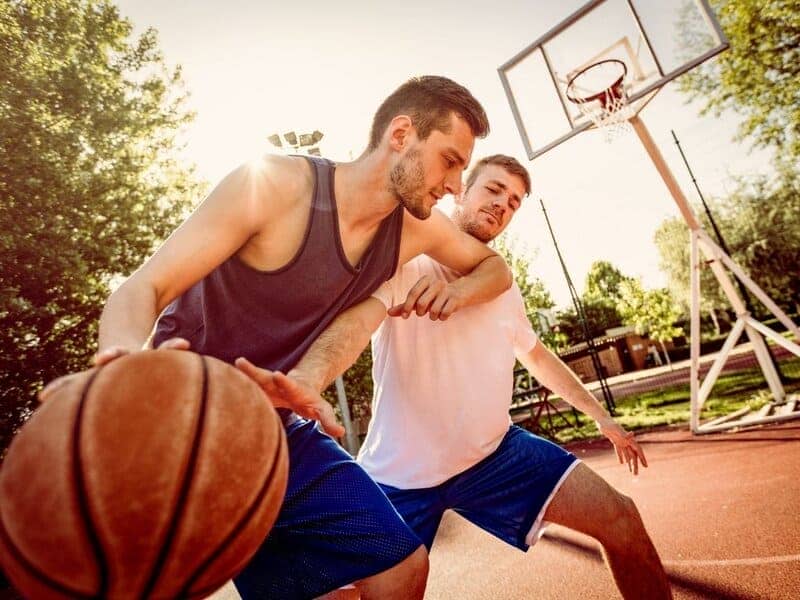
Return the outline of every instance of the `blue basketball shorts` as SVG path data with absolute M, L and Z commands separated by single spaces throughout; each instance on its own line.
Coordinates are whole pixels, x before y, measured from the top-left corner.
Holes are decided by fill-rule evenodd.
M 422 543 L 406 524 L 377 485 L 335 441 L 320 431 L 316 422 L 298 419 L 286 425 L 290 464 L 287 490 L 283 504 L 273 529 L 252 560 L 234 580 L 237 590 L 244 600 L 257 599 L 283 600 L 312 598 L 391 568 L 412 554 Z
M 490 455 L 465 471 L 434 487 L 417 489 L 400 489 L 385 485 L 380 485 L 397 510 L 420 538 L 429 550 L 445 510 L 450 508 L 479 527 L 511 545 L 526 551 L 540 537 L 543 516 L 552 497 L 572 470 L 580 461 L 573 455 L 557 445 L 516 426 L 511 426 L 498 448 Z

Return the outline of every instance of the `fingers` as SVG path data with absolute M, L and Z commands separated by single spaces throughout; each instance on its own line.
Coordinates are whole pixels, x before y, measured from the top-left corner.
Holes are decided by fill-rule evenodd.
M 332 408 L 326 401 L 318 407 L 316 418 L 325 432 L 333 437 L 341 437 L 345 432 L 344 427 L 338 423 Z
M 93 362 L 95 366 L 101 366 L 106 364 L 115 359 L 130 353 L 129 349 L 119 346 L 112 346 L 98 353 L 93 358 Z
M 640 446 L 636 440 L 631 437 L 631 446 L 633 451 L 641 462 L 642 466 L 647 467 L 649 466 L 642 448 Z
M 235 366 L 242 372 L 260 385 L 265 384 L 273 383 L 274 376 L 273 372 L 257 367 L 247 359 L 243 357 L 239 357 L 234 362 Z
M 67 375 L 58 378 L 50 382 L 39 392 L 38 397 L 39 402 L 45 402 L 58 390 L 68 383 L 76 375 Z
M 439 320 L 446 320 L 449 315 L 444 316 L 444 311 L 449 299 L 445 294 L 439 294 L 430 305 L 428 310 L 430 319 L 434 321 Z
M 282 407 L 288 405 L 283 399 L 279 389 L 275 382 L 275 373 L 258 367 L 245 358 L 240 357 L 235 360 L 235 366 L 262 388 L 262 389 L 268 396 L 275 407 Z
M 417 281 L 417 282 L 409 291 L 405 301 L 402 305 L 402 310 L 401 310 L 403 318 L 407 318 L 411 313 L 422 295 L 427 291 L 430 285 L 430 279 L 428 276 L 424 276 Z
M 401 316 L 406 317 L 408 316 L 403 314 L 403 310 L 404 304 L 399 304 L 401 305 L 397 305 L 390 307 L 387 311 L 387 315 L 394 317 L 399 317 Z
M 638 475 L 639 463 L 644 467 L 649 467 L 643 451 L 634 438 L 632 433 L 629 433 L 619 443 L 615 443 L 615 447 L 618 457 L 624 456 L 624 460 L 627 464 L 629 469 L 634 475 Z
M 426 276 L 419 279 L 416 284 L 412 287 L 403 303 L 390 307 L 387 312 L 389 316 L 408 318 L 413 311 L 418 316 L 423 316 L 427 313 L 432 320 L 445 320 L 455 311 L 455 303 L 451 301 L 447 282 Z
M 626 446 L 625 449 L 626 460 L 628 467 L 629 471 L 633 473 L 634 475 L 638 475 L 638 458 L 635 452 L 631 448 Z
M 96 354 L 93 358 L 93 364 L 96 366 L 102 366 L 120 357 L 131 353 L 130 349 L 120 346 L 111 346 Z M 174 349 L 181 350 L 189 350 L 190 344 L 186 339 L 177 337 L 166 340 L 158 346 L 158 350 Z
M 159 345 L 158 350 L 176 349 L 177 350 L 188 350 L 190 347 L 190 342 L 183 338 L 177 337 L 166 340 L 161 344 Z
M 436 299 L 443 294 L 447 287 L 446 282 L 428 276 L 424 276 L 418 280 L 408 293 L 405 302 L 401 305 L 390 308 L 389 313 L 392 316 L 402 316 L 406 319 L 413 311 L 419 316 L 426 314 Z
M 341 437 L 346 431 L 338 422 L 332 407 L 318 392 L 311 387 L 291 377 L 276 371 L 273 376 L 276 387 L 280 389 L 282 395 L 292 400 L 290 407 L 298 414 L 304 417 L 318 421 L 325 432 L 333 437 Z

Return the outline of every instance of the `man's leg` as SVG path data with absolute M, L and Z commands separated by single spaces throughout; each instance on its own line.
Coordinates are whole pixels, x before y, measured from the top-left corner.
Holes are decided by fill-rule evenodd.
M 668 599 L 672 597 L 668 580 L 656 550 L 645 528 L 635 504 L 630 498 L 620 493 L 584 464 L 578 464 L 567 477 L 553 497 L 544 514 L 544 521 L 556 523 L 588 535 L 598 540 L 604 548 L 605 556 L 616 583 L 624 598 Z
M 354 581 L 366 581 L 364 598 L 422 598 L 427 574 L 427 556 L 419 539 L 402 520 L 378 486 L 335 441 L 320 432 L 313 422 L 299 421 L 286 427 L 290 457 L 290 468 L 287 492 L 277 520 L 271 532 L 250 562 L 234 581 L 240 596 L 245 600 L 277 598 L 284 600 L 302 600 L 317 597 Z
M 392 598 L 415 600 L 421 600 L 424 594 L 428 575 L 428 554 L 425 546 L 420 546 L 417 550 L 399 564 L 379 574 L 363 579 L 355 584 L 361 595 L 361 600 Z
M 421 600 L 424 594 L 428 573 L 428 555 L 426 547 L 422 546 L 400 563 L 383 572 L 356 582 L 354 588 L 349 586 L 321 596 L 318 600 L 366 600 L 388 598 L 407 598 L 415 600 Z
M 424 544 L 402 562 L 383 572 L 356 582 L 355 587 L 349 586 L 322 596 L 317 600 L 360 600 L 372 598 L 398 597 L 421 598 L 424 593 L 428 570 L 428 556 L 426 548 L 430 549 L 432 543 L 445 509 L 436 488 L 406 490 L 382 484 L 378 484 L 406 524 Z

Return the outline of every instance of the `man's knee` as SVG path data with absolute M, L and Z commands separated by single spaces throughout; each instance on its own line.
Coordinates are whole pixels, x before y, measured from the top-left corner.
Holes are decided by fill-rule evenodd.
M 398 598 L 421 599 L 424 594 L 429 568 L 428 553 L 424 545 L 420 547 L 402 561 L 381 573 L 365 579 L 356 584 L 360 591 L 362 598 Z
M 608 514 L 604 538 L 600 540 L 603 545 L 623 548 L 628 547 L 630 543 L 635 542 L 640 538 L 647 535 L 639 512 L 633 500 L 624 494 L 616 492 L 613 500 L 607 508 Z
M 425 546 L 421 545 L 418 549 L 396 566 L 401 567 L 408 578 L 413 581 L 421 584 L 423 588 L 428 576 L 429 566 L 429 559 L 427 550 Z

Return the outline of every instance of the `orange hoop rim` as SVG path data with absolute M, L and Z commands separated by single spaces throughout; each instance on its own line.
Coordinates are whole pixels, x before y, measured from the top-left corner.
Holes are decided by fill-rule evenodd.
M 623 61 L 616 59 L 605 59 L 589 65 L 585 67 L 569 79 L 567 85 L 565 94 L 567 99 L 574 104 L 583 104 L 594 101 L 600 102 L 604 110 L 610 99 L 618 99 L 624 97 L 623 82 L 627 74 L 627 67 Z M 602 64 L 616 64 L 622 67 L 622 72 L 616 80 L 608 87 L 596 93 L 586 96 L 577 96 L 571 93 L 574 84 L 576 80 L 590 70 Z

